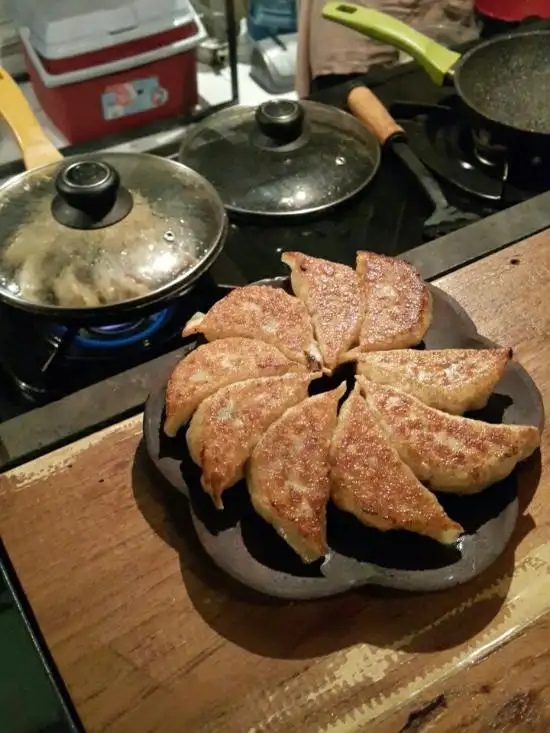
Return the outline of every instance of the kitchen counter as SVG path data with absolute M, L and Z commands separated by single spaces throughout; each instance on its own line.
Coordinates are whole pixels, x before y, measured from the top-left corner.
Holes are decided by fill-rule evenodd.
M 141 442 L 141 418 L 137 415 L 0 476 L 0 532 L 51 651 L 88 733 L 283 733 L 316 733 L 446 731 L 546 731 L 550 729 L 550 690 L 548 641 L 550 630 L 550 497 L 549 430 L 543 436 L 541 456 L 522 467 L 519 475 L 521 516 L 509 548 L 489 570 L 468 585 L 426 597 L 370 589 L 311 603 L 279 603 L 254 594 L 234 584 L 210 564 L 195 542 L 184 498 L 169 488 L 150 466 Z M 517 357 L 534 378 L 546 402 L 550 395 L 550 316 L 545 300 L 550 283 L 550 234 L 550 229 L 435 281 L 465 307 L 484 336 L 514 348 Z

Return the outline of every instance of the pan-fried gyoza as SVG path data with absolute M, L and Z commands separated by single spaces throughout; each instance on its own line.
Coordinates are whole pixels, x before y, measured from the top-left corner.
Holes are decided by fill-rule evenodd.
M 258 340 L 241 338 L 226 338 L 202 345 L 196 348 L 175 367 L 167 383 L 165 407 L 166 415 L 164 430 L 167 435 L 173 437 L 188 420 L 201 402 L 219 389 L 229 384 L 256 377 L 281 375 L 292 372 L 299 373 L 305 371 L 305 367 L 288 359 L 275 347 Z
M 200 403 L 190 422 L 186 435 L 188 448 L 193 461 L 202 468 L 201 484 L 218 508 L 223 508 L 222 493 L 243 477 L 243 469 L 252 451 L 270 425 L 283 415 L 287 409 L 307 398 L 309 385 L 312 379 L 321 375 L 309 372 L 304 374 L 291 373 L 280 376 L 252 378 L 223 387 Z

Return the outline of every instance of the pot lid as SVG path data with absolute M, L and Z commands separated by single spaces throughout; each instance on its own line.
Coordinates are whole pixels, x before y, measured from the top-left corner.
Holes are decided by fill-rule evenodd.
M 273 100 L 256 107 L 232 107 L 213 115 L 195 127 L 185 136 L 180 153 L 180 160 L 197 171 L 211 182 L 229 210 L 243 214 L 284 215 L 313 213 L 335 205 L 357 193 L 372 178 L 378 167 L 380 159 L 379 145 L 372 133 L 352 116 L 338 109 L 310 101 Z
M 9 181 L 0 188 L 2 231 L 0 243 L 0 285 L 4 298 L 23 308 L 30 304 L 45 309 L 99 309 L 124 303 L 141 303 L 182 288 L 194 281 L 211 263 L 223 244 L 226 222 L 223 204 L 210 184 L 197 173 L 176 162 L 145 154 L 129 153 L 106 153 L 99 156 L 84 156 L 50 164 L 23 174 Z

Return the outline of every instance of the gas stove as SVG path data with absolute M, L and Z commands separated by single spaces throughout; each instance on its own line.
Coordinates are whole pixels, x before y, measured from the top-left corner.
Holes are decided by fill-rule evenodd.
M 0 309 L 0 341 L 2 348 L 0 359 L 0 421 L 4 421 L 52 402 L 116 374 L 137 366 L 178 348 L 181 344 L 182 325 L 197 311 L 205 311 L 226 292 L 225 288 L 216 282 L 211 273 L 207 273 L 196 284 L 192 291 L 184 296 L 165 303 L 162 307 L 119 323 L 65 324 L 7 308 Z M 245 281 L 238 275 L 240 282 Z
M 420 102 L 397 102 L 390 107 L 393 113 L 407 133 L 410 147 L 439 180 L 450 183 L 454 190 L 453 196 L 462 193 L 463 206 L 472 211 L 482 211 L 488 214 L 528 199 L 550 188 L 550 147 L 515 148 L 484 127 L 473 125 L 461 114 L 460 101 L 453 94 L 438 104 L 427 104 Z
M 308 218 L 233 219 L 223 254 L 192 292 L 163 304 L 159 310 L 126 322 L 75 326 L 47 321 L 0 305 L 0 466 L 12 465 L 140 409 L 149 390 L 178 358 L 183 323 L 197 310 L 206 310 L 227 288 L 286 273 L 280 259 L 282 251 L 295 250 L 353 265 L 358 248 L 393 255 L 400 255 L 417 265 L 428 278 L 507 245 L 550 224 L 538 203 L 542 193 L 550 190 L 548 151 L 511 150 L 481 129 L 471 127 L 461 113 L 453 90 L 437 88 L 415 64 L 370 72 L 362 81 L 372 88 L 407 132 L 410 148 L 439 182 L 451 205 L 479 217 L 480 221 L 427 244 L 423 225 L 432 208 L 421 187 L 402 161 L 389 150 L 383 151 L 382 164 L 374 180 L 358 196 L 328 212 Z M 348 82 L 314 93 L 314 100 L 344 108 L 349 86 Z M 165 157 L 177 157 L 177 142 L 148 152 Z M 66 156 L 91 151 L 90 146 L 64 150 Z M 17 172 L 13 167 L 0 172 L 0 177 Z

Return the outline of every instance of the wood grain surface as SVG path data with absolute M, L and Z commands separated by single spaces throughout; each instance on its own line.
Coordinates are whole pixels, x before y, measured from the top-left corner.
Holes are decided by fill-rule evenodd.
M 550 731 L 550 468 L 548 464 L 548 430 L 543 437 L 542 456 L 524 465 L 520 477 L 521 516 L 511 546 L 494 566 L 469 585 L 429 596 L 365 589 L 342 597 L 307 603 L 281 603 L 253 594 L 234 584 L 207 561 L 194 539 L 184 498 L 166 486 L 149 464 L 141 443 L 141 420 L 134 418 L 12 471 L 0 477 L 0 531 L 51 650 L 89 733 L 393 733 Z M 516 349 L 516 355 L 534 377 L 546 401 L 550 395 L 550 232 L 536 236 L 444 278 L 438 283 L 467 309 L 485 336 Z

